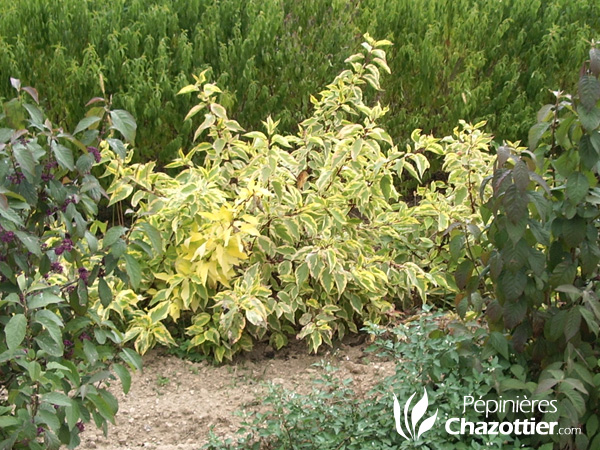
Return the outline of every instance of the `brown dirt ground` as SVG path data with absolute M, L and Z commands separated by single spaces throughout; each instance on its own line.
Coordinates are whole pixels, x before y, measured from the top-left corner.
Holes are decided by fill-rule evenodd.
M 133 375 L 131 390 L 128 395 L 124 396 L 116 383 L 110 388 L 119 400 L 119 411 L 116 417 L 116 425 L 110 425 L 108 438 L 91 424 L 86 424 L 86 430 L 81 436 L 81 448 L 101 450 L 130 450 L 141 448 L 160 450 L 197 450 L 207 443 L 210 430 L 221 437 L 233 437 L 243 419 L 236 411 L 248 412 L 257 410 L 270 382 L 299 393 L 306 393 L 312 389 L 312 381 L 323 369 L 313 365 L 323 361 L 328 362 L 339 369 L 338 376 L 353 379 L 352 388 L 360 396 L 394 370 L 395 364 L 391 361 L 382 361 L 371 354 L 364 354 L 365 343 L 347 341 L 318 355 L 308 355 L 305 345 L 297 344 L 273 353 L 269 346 L 257 345 L 253 352 L 241 357 L 229 365 L 215 366 L 206 362 L 196 363 L 180 359 L 169 354 L 163 349 L 156 349 L 144 356 L 144 371 Z

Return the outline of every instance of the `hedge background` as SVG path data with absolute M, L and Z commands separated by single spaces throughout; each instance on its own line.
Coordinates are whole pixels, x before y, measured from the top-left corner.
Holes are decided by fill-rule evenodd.
M 394 0 L 384 3 L 377 0 L 330 1 L 262 0 L 77 0 L 0 0 L 0 98 L 11 96 L 10 75 L 38 88 L 51 118 L 71 128 L 83 113 L 85 100 L 100 94 L 99 73 L 103 73 L 108 93 L 114 93 L 114 107 L 128 109 L 138 121 L 137 153 L 142 160 L 158 159 L 161 164 L 168 162 L 177 149 L 190 143 L 191 124 L 182 121 L 190 106 L 189 99 L 174 96 L 178 90 L 192 80 L 192 75 L 209 66 L 213 68 L 213 79 L 228 90 L 223 103 L 245 127 L 254 128 L 269 114 L 280 120 L 282 131 L 287 131 L 310 111 L 309 94 L 320 88 L 343 68 L 343 59 L 361 42 L 364 31 L 379 39 L 389 38 L 395 44 L 387 55 L 393 74 L 383 81 L 387 89 L 380 100 L 392 108 L 384 124 L 396 141 L 406 141 L 415 127 L 440 136 L 450 132 L 460 118 L 470 121 L 488 120 L 488 129 L 500 139 L 525 139 L 539 105 L 553 100 L 548 87 L 557 89 L 575 86 L 576 74 L 572 71 L 586 56 L 589 40 L 600 35 L 600 3 L 571 0 L 540 1 L 522 0 L 487 1 L 481 0 Z

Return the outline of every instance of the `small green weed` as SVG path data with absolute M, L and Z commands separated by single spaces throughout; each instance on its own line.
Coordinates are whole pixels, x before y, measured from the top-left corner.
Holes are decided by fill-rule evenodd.
M 163 387 L 168 385 L 171 381 L 170 378 L 159 375 L 158 374 L 156 382 L 159 387 Z
M 190 345 L 190 341 L 185 339 L 176 338 L 177 346 L 172 346 L 167 348 L 168 353 L 177 357 L 177 358 L 185 360 L 196 363 L 202 362 L 207 360 L 207 355 L 194 350 Z

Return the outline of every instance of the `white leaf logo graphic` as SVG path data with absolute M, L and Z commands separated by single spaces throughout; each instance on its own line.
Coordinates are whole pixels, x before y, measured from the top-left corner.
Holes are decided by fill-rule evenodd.
M 431 429 L 433 426 L 437 417 L 438 411 L 437 409 L 435 413 L 435 414 L 422 422 L 419 428 L 417 436 L 417 439 L 425 432 Z
M 417 394 L 415 392 L 409 399 L 405 406 L 404 411 L 405 424 L 408 431 L 408 433 L 412 438 L 413 434 L 411 432 L 411 428 L 409 427 L 408 418 L 408 410 L 409 406 L 412 401 L 413 397 Z
M 409 438 L 405 435 L 401 425 L 401 414 L 400 405 L 397 398 L 394 393 L 394 414 L 396 426 L 396 430 L 404 439 L 409 440 Z
M 415 426 L 424 415 L 426 411 L 428 404 L 428 399 L 426 391 L 424 391 L 424 396 L 419 400 L 415 406 L 412 411 L 411 417 L 412 427 L 412 435 L 415 436 Z
M 409 408 L 416 393 L 411 396 L 406 403 L 404 409 L 404 423 L 408 434 L 405 433 L 401 423 L 401 408 L 398 400 L 394 393 L 394 414 L 396 429 L 398 433 L 406 440 L 414 439 L 415 440 L 419 439 L 422 434 L 432 428 L 437 417 L 438 410 L 436 410 L 435 414 L 422 422 L 417 430 L 416 426 L 425 414 L 428 406 L 428 396 L 426 391 L 424 388 L 424 395 L 414 406 L 410 414 L 410 420 L 411 424 L 409 426 Z

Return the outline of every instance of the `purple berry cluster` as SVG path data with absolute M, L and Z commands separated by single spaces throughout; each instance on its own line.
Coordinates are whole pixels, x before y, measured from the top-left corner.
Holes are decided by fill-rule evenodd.
M 73 243 L 69 236 L 67 235 L 63 240 L 60 245 L 54 248 L 54 253 L 58 256 L 62 255 L 64 252 L 68 252 L 72 251 L 73 247 Z
M 0 226 L 0 241 L 9 244 L 16 240 L 16 236 L 14 232 L 5 230 Z
M 99 150 L 98 149 L 98 148 L 92 146 L 88 146 L 90 147 L 87 147 L 88 152 L 94 156 L 96 163 L 99 163 L 101 160 L 101 155 Z
M 14 232 L 10 231 L 4 231 L 0 236 L 0 240 L 5 243 L 9 243 L 13 242 L 16 238 L 16 236 Z
M 86 268 L 81 267 L 81 268 L 78 269 L 79 277 L 84 283 L 86 285 L 88 285 L 88 280 L 90 273 Z
M 65 349 L 64 357 L 67 359 L 71 358 L 74 352 L 74 343 L 68 339 L 64 339 L 63 342 Z
M 49 207 L 46 212 L 46 216 L 51 216 L 55 213 L 60 209 L 62 212 L 66 212 L 68 205 L 72 203 L 77 204 L 77 200 L 75 196 L 69 196 L 65 201 L 62 206 L 58 207 Z
M 63 273 L 63 266 L 58 262 L 52 262 L 50 267 L 52 272 L 60 274 L 61 273 Z
M 11 174 L 7 176 L 8 181 L 13 184 L 15 185 L 19 185 L 25 178 L 24 174 L 21 172 L 16 172 L 13 174 Z
M 61 208 L 62 212 L 66 212 L 66 210 L 69 204 L 73 203 L 76 204 L 77 202 L 76 198 L 73 196 L 69 196 L 71 197 L 67 197 L 64 203 Z
M 41 177 L 43 181 L 47 182 L 54 179 L 54 175 L 52 174 L 52 170 L 58 167 L 58 163 L 54 160 L 50 160 L 45 164 L 44 169 L 45 169 L 41 176 Z
M 58 167 L 58 162 L 54 160 L 49 160 L 45 165 L 45 169 L 49 172 L 54 169 Z

